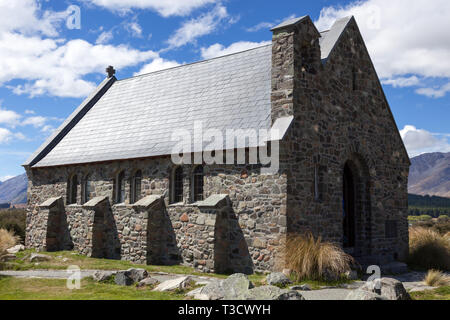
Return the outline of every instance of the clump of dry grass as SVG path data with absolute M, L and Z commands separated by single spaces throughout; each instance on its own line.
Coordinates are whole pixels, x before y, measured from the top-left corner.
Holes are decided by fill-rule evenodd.
M 0 256 L 4 255 L 6 252 L 6 250 L 12 247 L 17 244 L 18 240 L 18 236 L 17 238 L 12 231 L 8 231 L 4 229 L 0 229 Z
M 408 263 L 413 266 L 428 269 L 437 269 L 447 271 L 450 269 L 450 242 L 447 236 L 443 236 L 436 232 L 428 228 L 414 227 L 409 229 L 409 243 L 410 249 Z
M 315 280 L 337 280 L 343 277 L 344 273 L 350 270 L 354 260 L 351 256 L 347 254 L 338 246 L 329 242 L 323 242 L 320 237 L 316 238 L 310 233 L 303 235 L 288 235 L 286 243 L 286 267 L 292 270 L 297 282 L 304 279 Z
M 438 270 L 429 270 L 426 276 L 425 277 L 424 282 L 429 286 L 439 287 L 444 286 L 449 286 L 450 284 L 450 277 Z

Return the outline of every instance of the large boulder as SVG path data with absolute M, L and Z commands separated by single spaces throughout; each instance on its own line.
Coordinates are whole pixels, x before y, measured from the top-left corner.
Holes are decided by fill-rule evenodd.
M 249 290 L 253 288 L 253 285 L 246 275 L 237 273 L 239 274 L 234 274 L 223 280 L 213 282 L 207 285 L 197 292 L 194 293 L 195 299 L 204 300 L 244 300 Z
M 366 282 L 360 289 L 374 293 L 379 294 L 384 297 L 385 297 L 389 300 L 411 300 L 411 298 L 401 282 L 395 279 L 391 278 L 382 278 Z
M 146 278 L 138 282 L 137 287 L 141 287 L 152 286 L 156 285 L 160 283 L 157 279 L 149 277 Z
M 387 298 L 380 295 L 376 293 L 360 289 L 356 289 L 358 290 L 353 290 L 349 293 L 345 299 L 346 300 L 388 300 Z
M 144 279 L 148 277 L 148 273 L 145 269 L 137 268 L 131 268 L 127 270 L 125 271 L 127 271 L 130 278 L 133 279 L 134 282 L 139 282 Z
M 102 282 L 110 280 L 117 272 L 113 271 L 101 271 L 99 270 L 95 272 L 94 273 L 92 276 L 93 280 L 97 282 Z
M 178 289 L 181 290 L 187 288 L 193 281 L 191 277 L 189 276 L 184 276 L 186 277 L 182 277 L 170 280 L 165 281 L 159 284 L 153 291 L 161 291 L 161 292 L 174 290 Z
M 280 272 L 272 272 L 274 273 L 270 273 L 266 278 L 266 282 L 268 285 L 277 286 L 285 286 L 292 283 L 292 281 L 284 274 Z
M 53 258 L 47 255 L 35 253 L 32 253 L 29 260 L 31 261 L 29 262 L 38 262 L 49 261 Z
M 131 277 L 129 272 L 127 271 L 118 271 L 115 276 L 115 283 L 118 285 L 125 286 L 129 286 L 133 284 L 134 282 L 134 281 Z
M 24 245 L 18 244 L 20 245 L 17 245 L 6 250 L 9 254 L 15 254 L 21 251 L 25 250 L 25 249 Z
M 243 300 L 305 300 L 303 296 L 298 292 L 293 290 L 281 289 L 275 286 L 268 285 L 266 286 L 262 286 L 250 289 L 245 296 Z

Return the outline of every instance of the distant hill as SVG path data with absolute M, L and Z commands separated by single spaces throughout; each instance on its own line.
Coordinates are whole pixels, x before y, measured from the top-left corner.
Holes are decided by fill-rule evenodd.
M 408 191 L 410 194 L 423 195 L 432 195 L 450 198 L 450 153 L 428 153 L 412 158 L 411 163 L 408 187 Z
M 7 180 L 0 184 L 0 203 L 8 203 L 17 204 L 26 203 L 27 199 L 27 178 L 26 174 L 23 174 Z

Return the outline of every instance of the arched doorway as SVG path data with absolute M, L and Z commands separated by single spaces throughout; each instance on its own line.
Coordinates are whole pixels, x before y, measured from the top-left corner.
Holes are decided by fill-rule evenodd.
M 353 154 L 344 166 L 342 175 L 343 179 L 342 184 L 342 218 L 343 223 L 342 236 L 342 244 L 346 252 L 355 257 L 362 257 L 371 255 L 371 236 L 372 230 L 370 196 L 370 179 L 369 170 L 364 160 L 358 154 Z

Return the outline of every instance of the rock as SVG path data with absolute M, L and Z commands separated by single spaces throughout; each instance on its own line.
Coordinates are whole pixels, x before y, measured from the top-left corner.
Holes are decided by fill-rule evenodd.
M 32 253 L 30 257 L 30 262 L 37 262 L 48 261 L 52 259 L 50 256 L 42 254 Z
M 248 290 L 254 287 L 253 283 L 248 279 L 247 275 L 238 273 L 230 276 L 226 279 L 221 281 L 221 286 L 224 291 L 224 300 L 240 300 L 244 297 Z
M 146 278 L 141 280 L 137 285 L 137 287 L 140 287 L 151 286 L 159 284 L 159 281 L 157 279 L 149 277 Z
M 292 274 L 292 270 L 290 269 L 283 269 L 282 273 L 288 277 Z
M 212 282 L 204 287 L 196 293 L 195 298 L 201 300 L 244 300 L 250 288 L 251 290 L 254 286 L 253 285 L 246 275 L 242 274 L 233 274 L 226 279 Z
M 385 297 L 389 300 L 411 300 L 411 298 L 401 282 L 395 279 L 391 278 L 382 278 L 380 279 L 366 282 L 360 289 L 363 290 L 379 294 Z M 379 281 L 379 285 L 377 289 L 378 280 Z
M 159 291 L 163 292 L 164 291 L 168 291 L 178 289 L 184 289 L 189 286 L 192 281 L 193 281 L 191 277 L 189 276 L 184 276 L 186 277 L 182 277 L 170 280 L 165 281 L 159 284 L 153 291 Z
M 107 281 L 111 279 L 117 272 L 109 271 L 96 271 L 93 275 L 92 277 L 94 281 L 101 282 Z
M 358 275 L 357 271 L 353 270 L 350 270 L 345 273 L 346 278 L 350 280 L 358 280 Z
M 360 289 L 358 289 L 350 292 L 345 299 L 346 300 L 388 300 L 388 299 L 380 295 L 373 292 L 368 291 Z
M 148 277 L 148 274 L 146 270 L 145 269 L 137 268 L 131 268 L 127 270 L 125 271 L 127 271 L 130 278 L 133 279 L 134 282 L 139 282 L 144 279 Z
M 64 262 L 66 262 L 70 259 L 66 258 L 63 258 L 62 261 Z
M 284 286 L 289 284 L 293 282 L 284 274 L 279 272 L 272 272 L 274 273 L 270 273 L 266 278 L 266 281 L 268 285 L 277 285 Z
M 14 254 L 6 254 L 2 256 L 0 256 L 0 262 L 6 262 L 11 261 L 17 259 L 17 256 Z
M 23 245 L 19 244 L 20 245 L 17 245 L 6 250 L 9 254 L 15 254 L 26 249 L 25 248 Z
M 118 271 L 116 275 L 115 276 L 115 283 L 118 285 L 125 286 L 129 286 L 133 284 L 134 282 L 134 280 L 130 277 L 130 273 L 127 271 Z
M 250 289 L 245 296 L 243 300 L 305 300 L 301 294 L 296 291 L 292 290 L 281 289 L 275 286 L 268 285 L 266 286 L 262 286 Z
M 304 284 L 302 285 L 298 285 L 292 286 L 288 289 L 292 290 L 309 291 L 311 291 L 311 289 L 309 285 L 308 284 Z

